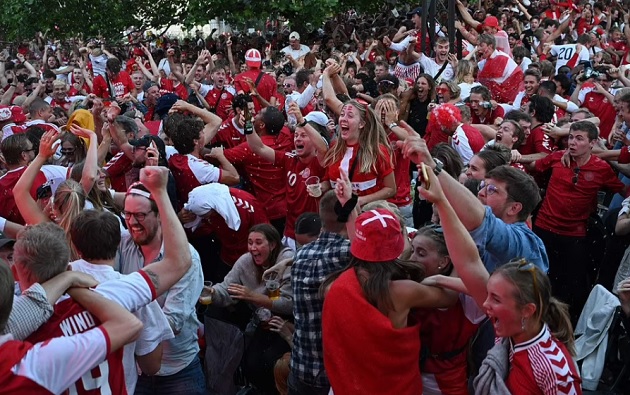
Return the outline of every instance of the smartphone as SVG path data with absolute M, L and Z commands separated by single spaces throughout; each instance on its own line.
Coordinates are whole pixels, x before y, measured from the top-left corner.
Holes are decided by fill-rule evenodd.
M 155 152 L 153 151 L 148 151 L 147 153 L 147 157 L 150 158 L 155 158 Z M 151 141 L 150 146 L 150 147 L 156 151 L 157 151 L 157 147 L 154 141 Z

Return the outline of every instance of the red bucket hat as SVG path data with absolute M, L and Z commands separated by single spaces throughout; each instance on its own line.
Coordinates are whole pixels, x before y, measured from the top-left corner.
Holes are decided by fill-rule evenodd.
M 487 16 L 484 21 L 483 26 L 486 27 L 490 27 L 499 28 L 499 24 L 498 19 L 494 16 Z
M 399 257 L 404 248 L 404 241 L 399 220 L 393 213 L 385 209 L 374 209 L 359 215 L 355 222 L 355 237 L 352 242 L 351 247 L 351 254 L 355 257 L 364 261 L 371 262 L 381 262 L 394 260 Z

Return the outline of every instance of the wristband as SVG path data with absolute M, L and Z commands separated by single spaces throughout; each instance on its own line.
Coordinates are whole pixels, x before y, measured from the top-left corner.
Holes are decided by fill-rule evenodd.
M 245 125 L 244 132 L 245 135 L 249 135 L 253 134 L 254 129 L 252 124 L 251 121 L 247 121 Z
M 5 218 L 1 217 L 0 218 L 0 232 L 4 232 L 7 220 Z
M 358 195 L 353 193 L 351 199 L 347 201 L 345 205 L 342 206 L 338 200 L 334 206 L 334 210 L 338 217 L 337 218 L 338 222 L 347 223 L 349 217 L 352 212 L 356 206 L 358 202 Z
M 305 118 L 303 121 L 303 122 L 298 124 L 297 126 L 302 127 L 306 126 L 308 122 Z

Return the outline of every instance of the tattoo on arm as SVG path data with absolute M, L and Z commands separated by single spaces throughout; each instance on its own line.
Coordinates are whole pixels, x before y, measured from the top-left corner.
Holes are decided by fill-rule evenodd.
M 160 285 L 159 281 L 159 277 L 156 273 L 149 269 L 145 269 L 146 274 L 148 275 L 152 282 L 155 289 L 158 290 L 159 290 Z

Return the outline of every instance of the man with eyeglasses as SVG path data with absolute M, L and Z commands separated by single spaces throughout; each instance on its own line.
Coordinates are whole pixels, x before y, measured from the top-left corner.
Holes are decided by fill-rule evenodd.
M 321 75 L 321 71 L 314 72 L 306 69 L 302 69 L 295 74 L 295 88 L 291 89 L 291 93 L 286 93 L 285 110 L 287 113 L 291 102 L 296 102 L 299 106 L 303 116 L 307 115 L 311 111 L 313 111 L 314 107 L 311 102 L 316 92 L 319 79 Z M 290 78 L 285 78 L 285 84 L 288 79 L 290 82 Z
M 203 286 L 203 275 L 199 254 L 189 243 L 188 247 L 192 258 L 192 265 L 183 277 L 163 295 L 157 299 L 176 337 L 163 342 L 163 352 L 161 368 L 155 376 L 139 376 L 136 388 L 136 394 L 183 394 L 190 395 L 205 394 L 205 382 L 199 359 L 197 355 L 199 351 L 197 331 L 200 324 L 196 317 L 195 307 Z M 119 246 L 116 266 L 121 273 L 128 274 L 138 271 L 150 263 L 158 261 L 164 257 L 164 245 L 162 220 L 154 197 L 142 183 L 137 182 L 128 189 L 125 199 L 123 213 L 129 232 L 123 235 Z
M 566 151 L 558 151 L 532 163 L 531 167 L 540 172 L 551 170 L 551 176 L 543 202 L 534 223 L 533 230 L 544 242 L 549 258 L 549 277 L 554 295 L 569 305 L 573 322 L 576 323 L 590 290 L 588 269 L 591 267 L 589 250 L 590 240 L 586 238 L 588 218 L 596 209 L 598 191 L 603 189 L 615 193 L 623 191 L 626 187 L 619 179 L 608 163 L 590 153 L 598 138 L 597 126 L 588 121 L 579 121 L 571 124 L 568 143 L 569 166 L 565 167 L 560 161 Z

